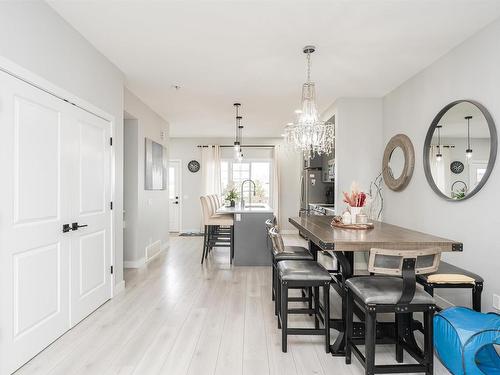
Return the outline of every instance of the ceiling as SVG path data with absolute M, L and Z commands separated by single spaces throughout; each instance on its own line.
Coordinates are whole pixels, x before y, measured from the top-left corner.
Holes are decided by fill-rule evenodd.
M 242 102 L 244 136 L 261 137 L 281 135 L 284 124 L 294 119 L 293 111 L 299 107 L 301 85 L 305 79 L 305 58 L 301 51 L 303 46 L 312 43 L 318 47 L 312 58 L 312 78 L 317 84 L 319 110 L 323 111 L 338 97 L 364 97 L 384 95 L 421 70 L 471 35 L 500 16 L 500 0 L 332 0 L 328 1 L 302 0 L 206 1 L 201 0 L 81 1 L 55 0 L 48 3 L 99 50 L 125 73 L 127 87 L 169 122 L 172 136 L 234 136 L 234 101 Z

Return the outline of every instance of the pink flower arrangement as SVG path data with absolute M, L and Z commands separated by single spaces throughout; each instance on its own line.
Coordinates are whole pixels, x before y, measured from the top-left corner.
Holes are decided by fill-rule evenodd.
M 346 192 L 343 193 L 344 199 L 343 201 L 349 205 L 351 207 L 364 207 L 366 203 L 366 199 L 367 197 L 366 193 L 362 192 L 359 191 L 355 183 L 353 183 L 350 194 Z

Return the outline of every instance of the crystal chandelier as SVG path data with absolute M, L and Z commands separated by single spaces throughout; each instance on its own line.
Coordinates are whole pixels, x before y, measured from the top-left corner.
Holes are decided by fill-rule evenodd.
M 241 162 L 243 158 L 243 154 L 241 149 L 242 133 L 243 126 L 241 125 L 241 121 L 242 117 L 239 114 L 239 107 L 242 105 L 239 103 L 234 103 L 235 110 L 236 114 L 235 119 L 236 126 L 235 131 L 234 152 L 234 156 L 235 160 Z
M 315 83 L 310 80 L 311 62 L 311 55 L 315 50 L 315 46 L 307 46 L 302 49 L 307 57 L 307 82 L 303 84 L 302 91 L 301 110 L 296 111 L 297 115 L 297 119 L 295 123 L 289 123 L 285 128 L 285 135 L 286 142 L 302 152 L 306 158 L 311 158 L 316 152 L 318 155 L 325 154 L 330 154 L 334 146 L 334 124 L 329 122 L 324 122 L 319 119 L 316 103 Z

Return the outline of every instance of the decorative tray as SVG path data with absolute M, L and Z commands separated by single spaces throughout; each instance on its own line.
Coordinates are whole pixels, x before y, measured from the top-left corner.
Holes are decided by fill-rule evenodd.
M 331 224 L 332 227 L 344 229 L 345 229 L 366 230 L 375 228 L 373 223 L 357 224 L 344 224 L 341 222 L 332 221 Z

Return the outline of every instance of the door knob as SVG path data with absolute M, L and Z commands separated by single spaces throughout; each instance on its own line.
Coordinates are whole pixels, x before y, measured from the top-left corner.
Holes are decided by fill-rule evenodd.
M 78 225 L 77 221 L 76 223 L 75 221 L 73 224 L 72 222 L 71 229 L 74 231 L 78 230 L 78 229 L 83 227 L 87 227 L 89 225 Z

